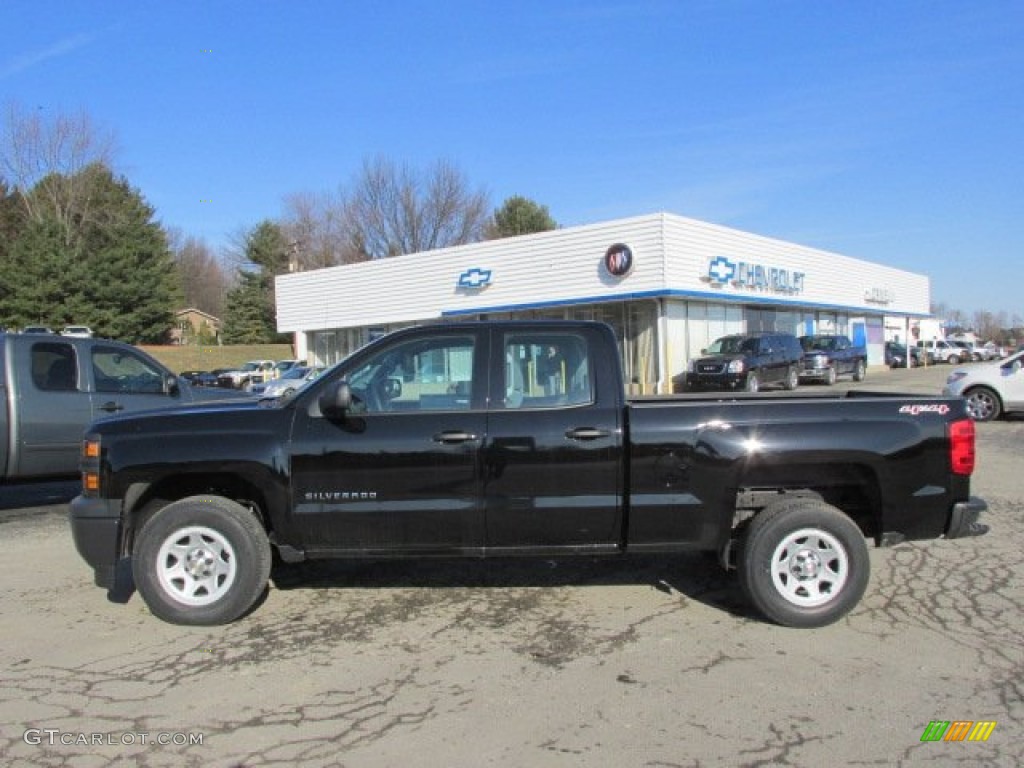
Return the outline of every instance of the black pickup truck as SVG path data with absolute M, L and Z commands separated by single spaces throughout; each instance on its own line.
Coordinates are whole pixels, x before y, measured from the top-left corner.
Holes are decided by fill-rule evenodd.
M 448 324 L 402 330 L 369 345 L 286 398 L 111 417 L 91 426 L 83 443 L 83 492 L 70 505 L 73 540 L 101 586 L 115 589 L 119 562 L 130 557 L 134 583 L 154 615 L 177 624 L 218 624 L 247 613 L 268 585 L 273 547 L 285 563 L 314 558 L 540 555 L 546 556 L 697 551 L 717 552 L 723 565 L 737 570 L 743 591 L 765 616 L 786 626 L 815 627 L 835 621 L 859 602 L 869 579 L 868 539 L 882 546 L 907 540 L 976 535 L 986 530 L 976 521 L 986 504 L 968 493 L 975 459 L 974 428 L 961 398 L 864 394 L 766 397 L 743 394 L 626 400 L 614 334 L 602 323 L 540 321 Z

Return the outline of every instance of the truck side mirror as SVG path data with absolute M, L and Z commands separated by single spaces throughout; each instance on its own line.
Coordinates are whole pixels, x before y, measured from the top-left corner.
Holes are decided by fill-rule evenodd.
M 171 396 L 178 396 L 180 393 L 179 377 L 169 374 L 164 377 L 164 391 Z
M 348 381 L 340 381 L 332 385 L 328 386 L 318 399 L 318 403 L 321 413 L 327 416 L 341 416 L 352 407 L 352 392 Z

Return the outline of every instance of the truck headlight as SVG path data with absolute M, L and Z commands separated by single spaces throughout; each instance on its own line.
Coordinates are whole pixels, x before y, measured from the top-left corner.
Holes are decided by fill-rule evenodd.
M 729 373 L 740 373 L 744 372 L 745 368 L 745 361 L 741 359 L 737 359 L 730 362 L 727 369 Z

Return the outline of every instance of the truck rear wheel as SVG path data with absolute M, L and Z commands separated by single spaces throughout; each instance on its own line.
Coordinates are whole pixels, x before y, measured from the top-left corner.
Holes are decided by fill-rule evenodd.
M 171 624 L 212 625 L 229 623 L 248 611 L 266 588 L 271 566 L 271 551 L 266 533 L 252 512 L 234 501 L 218 496 L 194 496 L 175 502 L 159 510 L 145 522 L 137 535 L 132 560 L 135 585 L 153 614 Z
M 841 511 L 823 502 L 805 498 L 770 506 L 753 518 L 744 536 L 738 566 L 741 587 L 754 606 L 769 619 L 785 626 L 806 628 L 821 627 L 835 622 L 851 610 L 863 596 L 869 580 L 870 562 L 866 542 L 860 529 Z

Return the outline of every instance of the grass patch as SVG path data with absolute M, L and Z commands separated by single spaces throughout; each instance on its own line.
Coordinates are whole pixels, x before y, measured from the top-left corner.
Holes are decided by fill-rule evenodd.
M 249 360 L 266 359 L 277 360 L 294 358 L 294 353 L 290 344 L 265 344 L 257 345 L 198 346 L 194 345 L 141 346 L 142 349 L 175 373 L 190 370 L 212 370 L 216 368 L 236 367 Z

